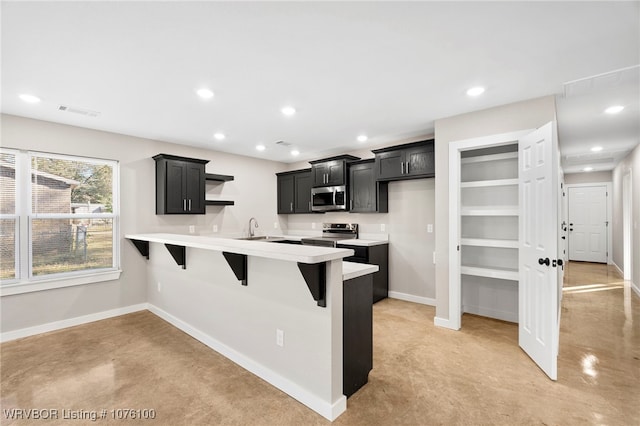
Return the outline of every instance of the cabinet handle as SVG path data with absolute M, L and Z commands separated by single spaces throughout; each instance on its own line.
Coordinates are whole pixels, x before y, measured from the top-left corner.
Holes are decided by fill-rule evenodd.
M 290 206 L 290 211 L 293 211 L 293 204 L 291 201 Z
M 186 204 L 187 200 L 185 199 L 183 199 L 183 211 L 187 211 L 187 206 Z
M 406 164 L 406 168 L 405 166 L 406 172 L 408 175 L 409 173 L 409 163 L 407 160 Z
M 309 211 L 312 211 L 312 203 L 313 202 L 309 201 Z
M 350 202 L 350 210 L 353 210 L 353 199 L 351 199 Z
M 404 174 L 404 162 L 401 162 L 401 174 Z
M 188 201 L 188 210 L 191 211 L 192 201 L 190 198 Z

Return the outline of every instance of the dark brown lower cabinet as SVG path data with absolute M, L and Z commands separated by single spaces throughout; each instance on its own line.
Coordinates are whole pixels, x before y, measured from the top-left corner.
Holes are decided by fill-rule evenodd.
M 348 398 L 368 382 L 368 375 L 373 366 L 372 309 L 373 275 L 367 275 L 344 281 L 343 286 L 343 392 Z
M 384 244 L 373 246 L 361 246 L 345 244 L 337 244 L 337 248 L 345 248 L 354 250 L 354 256 L 348 257 L 343 259 L 344 261 L 376 265 L 379 267 L 379 271 L 372 274 L 373 278 L 373 292 L 372 303 L 375 303 L 383 299 L 388 297 L 389 280 L 388 273 L 388 244 Z

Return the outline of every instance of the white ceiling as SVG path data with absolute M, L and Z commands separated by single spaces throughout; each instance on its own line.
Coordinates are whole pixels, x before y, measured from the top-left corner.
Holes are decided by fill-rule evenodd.
M 287 162 L 314 159 L 335 153 L 412 140 L 432 135 L 436 119 L 547 95 L 558 94 L 558 122 L 562 155 L 572 155 L 569 167 L 579 169 L 586 161 L 575 163 L 576 156 L 589 153 L 593 143 L 604 146 L 603 155 L 618 159 L 638 143 L 638 67 L 626 72 L 621 84 L 593 84 L 565 83 L 640 64 L 640 2 L 271 2 L 3 2 L 2 7 L 2 112 L 17 115 Z M 96 118 L 57 110 L 60 104 L 100 112 Z M 601 113 L 611 102 L 624 104 L 627 108 L 616 117 Z M 197 88 L 209 87 L 216 95 L 205 102 L 194 93 Z M 488 90 L 477 98 L 469 98 L 464 91 L 479 84 Z M 38 95 L 43 102 L 28 105 L 17 97 L 23 93 Z M 288 118 L 279 111 L 285 105 L 295 106 L 297 114 Z M 362 132 L 370 136 L 366 144 L 355 141 Z M 227 134 L 224 142 L 213 139 L 215 131 Z M 268 147 L 263 153 L 254 148 L 259 142 Z M 293 147 L 301 152 L 296 159 L 289 153 Z M 288 147 L 274 145 L 281 140 L 292 145 Z M 601 166 L 612 169 L 612 161 Z

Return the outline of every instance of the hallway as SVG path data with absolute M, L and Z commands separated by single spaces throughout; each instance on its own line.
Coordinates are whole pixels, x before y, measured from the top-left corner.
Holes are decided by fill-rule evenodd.
M 567 269 L 562 311 L 557 383 L 548 379 L 518 346 L 518 325 L 465 314 L 460 332 L 433 326 L 434 307 L 386 298 L 374 306 L 374 368 L 369 377 L 369 383 L 348 400 L 348 410 L 335 421 L 334 425 L 518 425 L 523 424 L 602 425 L 640 425 L 640 300 L 607 265 L 570 263 Z M 156 420 L 145 422 L 160 425 L 327 425 L 331 423 L 293 399 L 147 311 L 132 314 L 1 344 L 1 424 L 30 424 L 8 421 L 4 409 L 52 408 L 72 410 L 155 409 Z M 31 424 L 70 424 L 60 419 L 56 421 L 32 420 Z

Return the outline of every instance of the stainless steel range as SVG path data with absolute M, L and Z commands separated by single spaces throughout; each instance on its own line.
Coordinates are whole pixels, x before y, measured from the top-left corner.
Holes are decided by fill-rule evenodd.
M 301 241 L 303 245 L 310 245 L 330 247 L 336 247 L 338 241 L 358 238 L 358 224 L 350 223 L 323 223 L 322 237 L 316 237 L 302 238 Z

